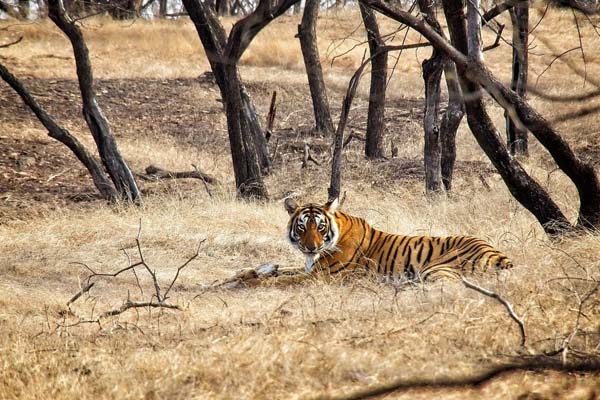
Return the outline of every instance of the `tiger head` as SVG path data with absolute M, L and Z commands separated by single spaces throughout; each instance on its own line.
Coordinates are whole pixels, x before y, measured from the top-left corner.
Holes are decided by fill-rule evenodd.
M 339 237 L 339 228 L 334 215 L 339 203 L 337 199 L 329 202 L 323 205 L 311 204 L 299 206 L 293 199 L 289 198 L 285 200 L 285 208 L 290 216 L 290 220 L 288 226 L 288 237 L 293 246 L 297 248 L 306 255 L 306 259 L 305 268 L 306 272 L 310 272 L 321 255 L 333 252 Z

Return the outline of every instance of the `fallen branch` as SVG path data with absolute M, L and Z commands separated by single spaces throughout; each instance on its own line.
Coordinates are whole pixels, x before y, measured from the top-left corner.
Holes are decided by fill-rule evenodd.
M 523 321 L 516 314 L 511 304 L 493 291 L 484 288 L 473 283 L 468 280 L 463 276 L 461 276 L 461 280 L 466 287 L 474 290 L 484 295 L 495 299 L 499 302 L 504 305 L 511 318 L 518 324 L 520 330 L 521 340 L 520 346 L 522 347 L 525 345 L 526 339 L 526 335 Z
M 176 172 L 163 169 L 153 165 L 149 165 L 145 170 L 146 176 L 143 178 L 148 180 L 169 179 L 175 179 L 188 178 L 199 179 L 207 183 L 214 184 L 219 182 L 214 177 L 210 175 L 200 171 L 197 168 L 193 171 L 188 171 Z
M 213 196 L 211 191 L 206 180 L 205 179 L 201 179 L 202 182 L 210 198 L 214 197 Z M 194 164 L 191 165 L 198 174 L 202 174 L 199 170 L 199 168 Z
M 410 380 L 403 379 L 379 386 L 357 391 L 350 394 L 344 394 L 336 396 L 320 396 L 315 399 L 324 400 L 351 400 L 366 399 L 393 393 L 406 392 L 404 391 L 419 389 L 446 389 L 470 387 L 481 387 L 488 383 L 492 380 L 512 373 L 528 371 L 543 372 L 547 371 L 570 372 L 580 372 L 597 373 L 600 369 L 600 360 L 586 361 L 564 365 L 556 360 L 536 360 L 526 362 L 500 365 L 493 366 L 480 372 L 471 375 L 454 377 L 443 377 L 432 379 L 423 379 L 419 378 Z
M 135 240 L 136 248 L 138 253 L 139 261 L 132 263 L 128 252 L 124 248 L 123 251 L 127 259 L 127 266 L 115 272 L 107 273 L 97 272 L 87 265 L 82 263 L 75 263 L 85 267 L 90 273 L 85 280 L 85 285 L 74 295 L 70 298 L 66 304 L 70 314 L 78 318 L 78 322 L 67 326 L 73 326 L 84 323 L 95 323 L 100 324 L 100 321 L 106 318 L 119 315 L 130 309 L 137 308 L 151 308 L 182 309 L 179 305 L 168 303 L 169 294 L 180 276 L 181 271 L 199 256 L 200 247 L 207 239 L 201 240 L 195 253 L 182 264 L 177 269 L 174 276 L 163 293 L 155 271 L 149 265 L 145 260 L 140 241 L 141 229 L 141 221 L 137 236 Z M 132 301 L 129 296 L 129 291 L 126 299 L 120 307 L 102 312 L 94 318 L 93 312 L 91 318 L 82 318 L 75 313 L 71 307 L 82 295 L 89 293 L 96 283 L 99 278 L 115 278 L 128 271 L 132 271 L 142 296 L 144 292 L 140 284 L 136 270 L 137 267 L 143 267 L 150 277 L 154 288 L 154 292 L 148 301 Z
M 320 162 L 317 161 L 311 154 L 309 145 L 306 142 L 304 145 L 304 156 L 301 168 L 302 169 L 306 168 L 308 166 L 308 162 L 312 161 L 314 163 L 318 166 L 320 166 Z
M 490 45 L 486 46 L 482 49 L 482 53 L 493 49 L 497 47 L 499 47 L 501 38 L 502 38 L 502 33 L 505 27 L 506 26 L 502 24 L 500 25 L 499 23 L 499 27 L 497 32 L 496 33 L 496 37 L 494 43 Z
M 357 140 L 365 142 L 366 140 L 367 139 L 363 137 L 359 135 L 358 135 L 353 131 L 351 131 L 350 135 L 346 138 L 343 144 L 342 148 L 344 148 L 350 143 L 352 139 L 357 139 Z
M 17 44 L 23 40 L 23 36 L 20 36 L 20 37 L 12 42 L 11 42 L 4 44 L 0 45 L 0 48 L 7 48 Z

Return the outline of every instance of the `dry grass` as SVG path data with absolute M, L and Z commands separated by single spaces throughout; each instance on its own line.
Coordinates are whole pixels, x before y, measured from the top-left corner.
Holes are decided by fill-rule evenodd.
M 202 293 L 199 285 L 229 276 L 238 269 L 270 262 L 299 267 L 303 260 L 285 241 L 286 214 L 280 203 L 250 204 L 234 201 L 229 160 L 222 145 L 197 147 L 160 133 L 136 132 L 134 127 L 122 126 L 121 150 L 137 169 L 153 162 L 176 170 L 195 162 L 224 181 L 212 200 L 200 189 L 190 199 L 184 183 L 171 182 L 169 192 L 149 195 L 142 209 L 112 208 L 96 203 L 86 207 L 72 206 L 53 211 L 27 212 L 0 227 L 0 399 L 81 398 L 147 399 L 162 398 L 309 398 L 322 394 L 337 394 L 402 377 L 431 377 L 475 371 L 488 364 L 505 361 L 518 354 L 519 333 L 500 305 L 456 283 L 444 282 L 395 290 L 392 286 L 368 280 L 327 285 L 317 282 L 290 288 L 270 288 Z M 477 177 L 459 173 L 454 197 L 433 202 L 423 196 L 422 182 L 400 182 L 380 172 L 376 163 L 364 163 L 357 147 L 348 152 L 346 211 L 362 216 L 378 228 L 409 234 L 471 234 L 485 238 L 512 257 L 517 267 L 498 276 L 477 277 L 477 281 L 508 298 L 525 321 L 530 352 L 556 349 L 574 328 L 579 301 L 590 285 L 564 277 L 588 278 L 600 276 L 600 238 L 595 233 L 551 244 L 532 217 L 515 202 L 497 176 L 486 179 L 493 190 L 482 189 Z M 144 253 L 162 281 L 168 281 L 177 267 L 206 238 L 199 257 L 183 272 L 172 299 L 186 308 L 183 312 L 133 311 L 102 324 L 62 328 L 66 300 L 77 291 L 86 271 L 71 262 L 83 262 L 102 271 L 113 271 L 127 263 L 119 249 L 133 244 L 141 218 Z M 191 24 L 176 22 L 138 22 L 131 27 L 107 20 L 92 20 L 86 30 L 98 78 L 155 78 L 194 77 L 207 68 Z M 294 89 L 305 82 L 295 32 L 297 21 L 287 17 L 259 35 L 243 60 L 243 76 L 253 85 L 267 90 L 276 84 L 282 87 L 279 125 L 294 121 L 294 109 L 311 106 Z M 597 376 L 521 373 L 480 388 L 445 392 L 413 391 L 392 398 L 596 398 L 600 392 Z M 19 74 L 41 78 L 74 78 L 68 45 L 48 23 L 14 28 L 25 33 L 24 45 L 2 50 L 3 61 Z M 302 172 L 292 159 L 268 178 L 269 189 L 275 199 L 290 188 L 298 191 L 309 201 L 325 199 L 328 169 L 312 167 Z M 428 51 L 405 53 L 390 86 L 390 114 L 398 111 L 399 100 L 423 97 L 418 67 Z M 546 176 L 551 164 L 535 144 L 526 167 L 551 191 L 570 218 L 576 216 L 577 198 L 573 186 L 559 173 Z M 141 298 L 132 275 L 113 282 L 99 283 L 76 309 L 84 315 L 118 305 L 125 297 Z M 586 303 L 574 349 L 598 353 L 600 326 L 599 293 Z M 355 13 L 329 14 L 320 22 L 322 57 L 333 40 L 343 38 L 358 25 Z M 538 30 L 564 50 L 577 40 L 566 13 L 556 11 Z M 595 142 L 600 126 L 598 114 L 560 125 L 576 147 Z M 363 53 L 359 48 L 325 71 L 335 102 Z M 576 93 L 584 90 L 561 77 L 569 70 L 557 62 L 540 80 L 540 88 L 555 93 Z M 486 160 L 465 127 L 459 133 L 459 160 Z M 402 155 L 414 155 L 422 146 L 418 125 L 407 119 Z M 496 72 L 507 78 L 510 50 L 506 46 L 485 55 Z M 0 124 L 10 136 L 40 137 L 44 132 L 29 122 Z M 585 28 L 589 76 L 598 75 L 598 40 Z M 225 141 L 224 119 L 210 102 L 215 118 L 199 128 Z M 550 117 L 576 109 L 579 105 L 559 105 L 533 98 L 533 102 Z M 533 71 L 541 71 L 551 58 L 548 54 L 533 59 Z M 357 100 L 354 116 L 365 114 L 365 98 Z M 353 45 L 349 39 L 335 51 L 339 54 Z M 502 126 L 502 113 L 493 107 L 495 120 Z M 147 296 L 151 282 L 142 282 Z M 547 52 L 542 43 L 535 51 Z M 201 105 L 200 94 L 192 99 Z M 352 37 L 362 37 L 360 29 Z

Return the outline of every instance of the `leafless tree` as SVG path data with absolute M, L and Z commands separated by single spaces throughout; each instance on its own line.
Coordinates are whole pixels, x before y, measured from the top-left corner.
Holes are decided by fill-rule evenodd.
M 320 0 L 306 0 L 306 2 L 301 23 L 298 27 L 298 32 L 297 36 L 300 40 L 300 44 L 308 79 L 313 106 L 315 122 L 315 131 L 325 134 L 331 134 L 334 130 L 332 119 L 323 76 L 317 43 L 317 21 L 320 4 Z
M 258 32 L 274 19 L 289 9 L 297 0 L 280 0 L 276 2 L 261 0 L 253 12 L 235 23 L 228 36 L 212 8 L 199 0 L 183 0 L 184 5 L 194 24 L 209 60 L 224 102 L 236 184 L 239 195 L 244 198 L 267 198 L 268 194 L 261 175 L 270 169 L 271 161 L 265 136 L 250 97 L 241 81 L 237 65 L 242 55 Z
M 547 120 L 518 95 L 506 87 L 475 57 L 469 57 L 468 39 L 464 3 L 459 1 L 442 1 L 451 38 L 452 44 L 436 32 L 426 21 L 408 13 L 391 4 L 378 0 L 359 0 L 364 4 L 418 31 L 435 47 L 442 51 L 455 63 L 464 96 L 468 123 L 477 141 L 497 169 L 513 196 L 534 215 L 549 235 L 556 235 L 579 228 L 600 228 L 600 183 L 592 165 L 581 161 L 566 142 Z M 527 173 L 518 161 L 510 156 L 488 114 L 482 98 L 479 94 L 482 88 L 501 106 L 533 134 L 550 153 L 557 165 L 571 180 L 578 190 L 580 201 L 579 215 L 576 224 L 571 224 L 544 188 Z
M 384 157 L 383 142 L 383 135 L 385 131 L 385 109 L 387 78 L 387 74 L 388 52 L 384 50 L 385 43 L 381 36 L 376 17 L 372 10 L 364 6 L 360 5 L 360 9 L 363 22 L 366 31 L 371 59 L 371 77 L 365 148 L 365 154 L 367 158 L 375 159 Z
M 511 89 L 524 99 L 526 94 L 528 71 L 528 65 L 529 5 L 528 1 L 524 0 L 519 2 L 510 10 L 510 14 L 513 27 L 512 44 L 513 45 Z M 511 118 L 509 113 L 505 111 L 507 140 L 509 151 L 514 155 L 528 155 L 528 141 L 527 130 L 521 126 L 517 126 Z

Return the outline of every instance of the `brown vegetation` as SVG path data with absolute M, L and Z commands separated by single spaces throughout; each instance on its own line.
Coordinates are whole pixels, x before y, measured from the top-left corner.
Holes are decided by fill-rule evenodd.
M 397 159 L 364 162 L 362 142 L 351 141 L 344 151 L 345 208 L 381 229 L 408 234 L 470 234 L 484 238 L 514 259 L 515 269 L 474 280 L 509 300 L 524 321 L 528 336 L 525 348 L 521 350 L 519 331 L 500 304 L 456 283 L 444 282 L 400 288 L 370 279 L 328 285 L 318 282 L 292 287 L 203 292 L 202 285 L 231 276 L 237 270 L 269 262 L 298 267 L 304 262 L 285 240 L 286 213 L 279 199 L 292 190 L 309 200 L 323 201 L 327 198 L 329 140 L 310 137 L 311 155 L 320 162 L 303 168 L 305 132 L 314 124 L 296 31 L 298 18 L 282 17 L 259 34 L 242 59 L 241 73 L 261 116 L 266 116 L 272 91 L 277 89 L 278 107 L 270 149 L 276 149 L 273 174 L 265 180 L 274 202 L 257 205 L 235 201 L 225 122 L 217 87 L 202 75 L 208 66 L 190 22 L 116 22 L 93 18 L 85 23 L 100 103 L 115 130 L 123 155 L 136 174 L 152 163 L 173 171 L 189 171 L 192 163 L 219 180 L 211 198 L 198 180 L 140 181 L 147 200 L 141 209 L 110 208 L 95 197 L 91 181 L 67 150 L 47 140 L 46 133 L 5 84 L 0 86 L 0 369 L 0 399 L 175 398 L 309 398 L 342 394 L 400 379 L 466 375 L 526 354 L 557 351 L 569 361 L 600 354 L 600 291 L 590 293 L 600 275 L 600 238 L 594 233 L 550 243 L 532 216 L 516 204 L 463 123 L 457 136 L 457 164 L 451 197 L 432 202 L 423 193 L 422 145 L 423 89 L 419 62 L 431 55 L 427 48 L 404 53 L 390 81 L 386 118 L 388 133 L 383 146 L 388 155 L 392 143 L 400 150 Z M 134 246 L 140 218 L 142 222 L 141 246 L 160 283 L 168 286 L 178 266 L 194 254 L 199 242 L 206 238 L 199 255 L 183 271 L 169 299 L 185 311 L 135 309 L 95 325 L 66 326 L 73 322 L 65 303 L 79 290 L 88 271 L 72 262 L 83 262 L 98 271 L 112 272 L 126 263 L 121 249 Z M 72 56 L 67 42 L 48 22 L 10 27 L 24 42 L 0 51 L 1 60 L 26 82 L 40 102 L 86 144 L 90 142 L 81 120 Z M 483 386 L 450 389 L 422 389 L 394 394 L 390 398 L 596 398 L 600 392 L 599 376 L 540 372 L 521 372 L 500 376 Z M 530 58 L 532 83 L 554 57 L 578 40 L 570 11 L 553 10 L 535 32 L 540 38 Z M 532 142 L 525 166 L 557 200 L 570 219 L 577 215 L 576 192 L 539 146 Z M 120 279 L 100 282 L 74 305 L 80 316 L 121 306 L 123 299 L 142 300 L 133 274 Z M 329 61 L 355 45 L 347 37 L 361 20 L 357 12 L 324 13 L 319 21 L 319 53 Z M 556 123 L 576 149 L 584 149 L 590 160 L 599 162 L 600 120 L 597 112 Z M 363 55 L 365 45 L 323 67 L 335 121 L 348 80 Z M 574 95 L 593 90 L 577 78 L 564 79 L 570 70 L 559 60 L 539 79 L 537 89 L 552 95 Z M 597 98 L 584 104 L 555 102 L 532 95 L 532 103 L 552 120 L 599 103 Z M 368 80 L 362 80 L 346 127 L 363 135 L 368 104 Z M 600 43 L 591 27 L 583 29 L 588 76 L 600 76 Z M 484 54 L 491 68 L 507 83 L 510 79 L 511 48 L 504 45 Z M 505 120 L 501 109 L 489 105 L 495 123 Z M 397 25 L 381 17 L 382 32 L 390 32 Z M 563 58 L 580 66 L 579 55 L 573 51 Z M 152 293 L 153 281 L 141 281 L 145 294 Z M 484 43 L 492 42 L 494 35 L 484 30 Z M 363 30 L 349 36 L 364 41 Z M 531 9 L 532 21 L 540 17 Z

